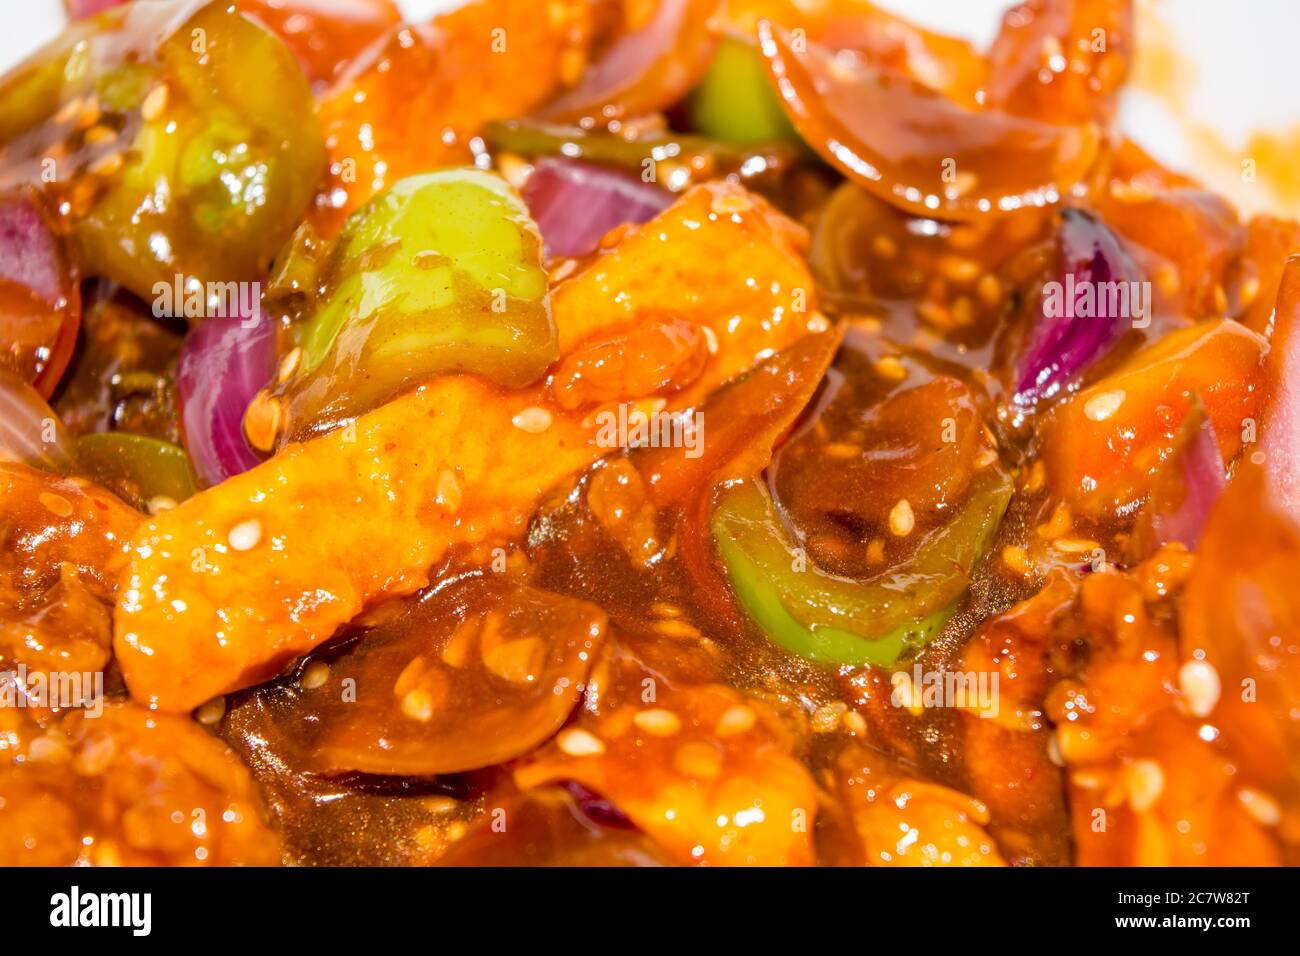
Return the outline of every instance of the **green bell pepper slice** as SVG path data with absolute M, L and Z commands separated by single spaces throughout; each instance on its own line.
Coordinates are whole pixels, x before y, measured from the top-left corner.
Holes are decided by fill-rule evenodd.
M 751 42 L 728 36 L 720 42 L 710 68 L 692 94 L 689 103 L 689 114 L 692 128 L 713 140 L 737 146 L 746 146 L 779 141 L 799 142 L 798 135 L 786 114 L 768 77 L 760 54 Z
M 892 666 L 907 650 L 922 646 L 940 632 L 969 586 L 968 570 L 987 552 L 1014 490 L 1011 478 L 994 465 L 977 475 L 967 499 L 946 524 L 932 533 L 912 558 L 886 576 L 865 582 L 832 575 L 809 563 L 804 570 L 796 570 L 797 557 L 769 492 L 761 482 L 751 481 L 727 490 L 714 513 L 711 530 L 738 603 L 771 640 L 793 653 L 820 664 Z
M 160 498 L 178 503 L 198 492 L 198 481 L 189 457 L 183 449 L 172 443 L 145 436 L 121 432 L 85 434 L 75 441 L 75 455 L 81 471 L 140 508 L 147 510 L 150 502 Z
M 359 414 L 442 372 L 464 371 L 480 374 L 507 388 L 522 387 L 538 380 L 558 355 L 558 336 L 550 311 L 548 276 L 542 264 L 542 238 L 521 197 L 499 175 L 473 168 L 450 168 L 402 179 L 356 212 L 323 257 L 314 295 L 304 311 L 310 316 L 300 330 L 301 363 L 287 390 L 292 428 L 331 414 Z

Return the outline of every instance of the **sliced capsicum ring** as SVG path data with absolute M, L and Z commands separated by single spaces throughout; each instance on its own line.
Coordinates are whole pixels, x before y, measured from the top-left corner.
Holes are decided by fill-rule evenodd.
M 832 575 L 799 556 L 782 524 L 772 497 L 762 482 L 750 481 L 727 489 L 714 512 L 712 531 L 736 599 L 754 623 L 772 640 L 789 651 L 814 662 L 833 665 L 893 665 L 908 649 L 920 647 L 939 633 L 969 586 L 969 569 L 986 553 L 1014 490 L 1009 475 L 992 465 L 976 477 L 966 501 L 946 524 L 932 533 L 913 557 L 887 575 L 866 582 Z

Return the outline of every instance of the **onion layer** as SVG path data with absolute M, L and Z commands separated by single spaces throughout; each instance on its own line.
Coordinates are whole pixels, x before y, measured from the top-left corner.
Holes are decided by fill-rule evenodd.
M 259 314 L 250 317 L 234 316 L 210 318 L 187 336 L 178 362 L 176 378 L 181 404 L 184 442 L 200 479 L 207 484 L 215 484 L 258 465 L 261 459 L 246 441 L 242 424 L 245 410 L 258 391 L 272 378 L 276 364 L 276 339 L 273 324 Z
M 627 223 L 640 224 L 648 221 L 673 202 L 671 194 L 617 170 L 571 160 L 547 157 L 539 160 L 522 193 L 532 216 L 542 233 L 548 255 L 563 257 L 582 256 L 594 250 L 604 235 L 614 228 Z

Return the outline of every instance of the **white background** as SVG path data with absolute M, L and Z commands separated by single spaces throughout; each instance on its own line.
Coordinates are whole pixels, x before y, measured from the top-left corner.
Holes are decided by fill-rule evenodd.
M 1260 183 L 1244 187 L 1239 173 L 1247 137 L 1261 128 L 1292 132 L 1300 148 L 1300 0 L 1140 0 L 1139 56 L 1145 41 L 1176 53 L 1189 69 L 1185 77 L 1155 77 L 1148 89 L 1132 90 L 1126 98 L 1123 115 L 1125 128 L 1137 141 L 1167 163 L 1196 174 L 1249 209 L 1271 209 L 1300 217 L 1300 201 L 1270 187 L 1270 169 L 1259 168 Z M 882 4 L 931 27 L 961 35 L 985 47 L 995 33 L 1000 16 L 1011 0 L 879 0 Z M 0 36 L 0 69 L 7 68 L 59 31 L 63 19 L 62 0 L 0 0 L 5 14 Z M 398 0 L 409 19 L 422 18 L 439 9 L 457 6 L 462 0 Z M 1193 127 L 1201 125 L 1213 131 L 1231 154 L 1207 152 Z M 1287 172 L 1292 183 L 1300 178 Z

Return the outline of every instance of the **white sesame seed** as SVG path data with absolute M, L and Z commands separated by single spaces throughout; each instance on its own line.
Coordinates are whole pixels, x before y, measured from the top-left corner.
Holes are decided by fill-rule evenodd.
M 1086 417 L 1092 421 L 1101 422 L 1106 420 L 1117 412 L 1125 400 L 1126 394 L 1123 390 L 1117 389 L 1100 392 L 1089 397 L 1085 403 L 1084 410 Z
M 513 416 L 512 421 L 516 427 L 526 432 L 536 434 L 546 430 L 552 425 L 552 414 L 544 408 L 537 406 L 529 406 Z
M 717 735 L 721 737 L 733 736 L 747 731 L 755 725 L 756 715 L 753 709 L 744 705 L 734 705 L 726 710 L 719 719 L 716 730 Z
M 681 722 L 677 715 L 671 711 L 661 708 L 655 708 L 637 712 L 633 719 L 637 727 L 646 732 L 655 736 L 665 737 L 675 735 L 681 728 Z
M 1129 804 L 1136 813 L 1144 813 L 1154 805 L 1164 790 L 1165 776 L 1163 770 L 1159 764 L 1149 759 L 1136 760 L 1129 768 L 1128 779 Z
M 232 527 L 228 534 L 228 540 L 231 547 L 237 551 L 248 551 L 257 545 L 262 535 L 262 528 L 259 520 L 253 517 Z
M 146 121 L 152 122 L 161 117 L 167 106 L 169 91 L 167 83 L 161 83 L 150 91 L 142 103 L 141 114 Z
M 915 518 L 913 510 L 909 502 L 905 499 L 900 499 L 891 510 L 889 516 L 889 524 L 891 532 L 895 535 L 901 537 L 906 536 L 911 533 L 915 526 Z
M 1221 682 L 1216 668 L 1207 661 L 1189 660 L 1179 669 L 1179 686 L 1186 698 L 1188 707 L 1192 714 L 1199 718 L 1207 718 L 1217 705 L 1221 692 Z
M 225 696 L 218 696 L 206 702 L 196 709 L 194 713 L 195 718 L 200 723 L 206 725 L 214 725 L 220 721 L 225 714 L 226 706 Z
M 604 753 L 605 747 L 601 740 L 585 730 L 572 728 L 562 732 L 557 739 L 558 746 L 566 754 L 574 757 L 599 755 Z
M 713 328 L 707 325 L 702 325 L 701 329 L 707 348 L 710 354 L 716 355 L 719 349 L 719 343 L 717 335 Z
M 168 496 L 162 495 L 151 497 L 147 503 L 147 510 L 152 515 L 156 515 L 162 512 L 174 509 L 178 504 L 176 500 Z
M 1275 799 L 1268 795 L 1252 788 L 1242 788 L 1237 795 L 1240 802 L 1249 815 L 1257 822 L 1264 826 L 1273 827 L 1280 823 L 1281 813 L 1280 807 Z
M 313 661 L 306 666 L 300 678 L 300 687 L 310 690 L 320 687 L 329 679 L 329 665 L 322 661 Z

